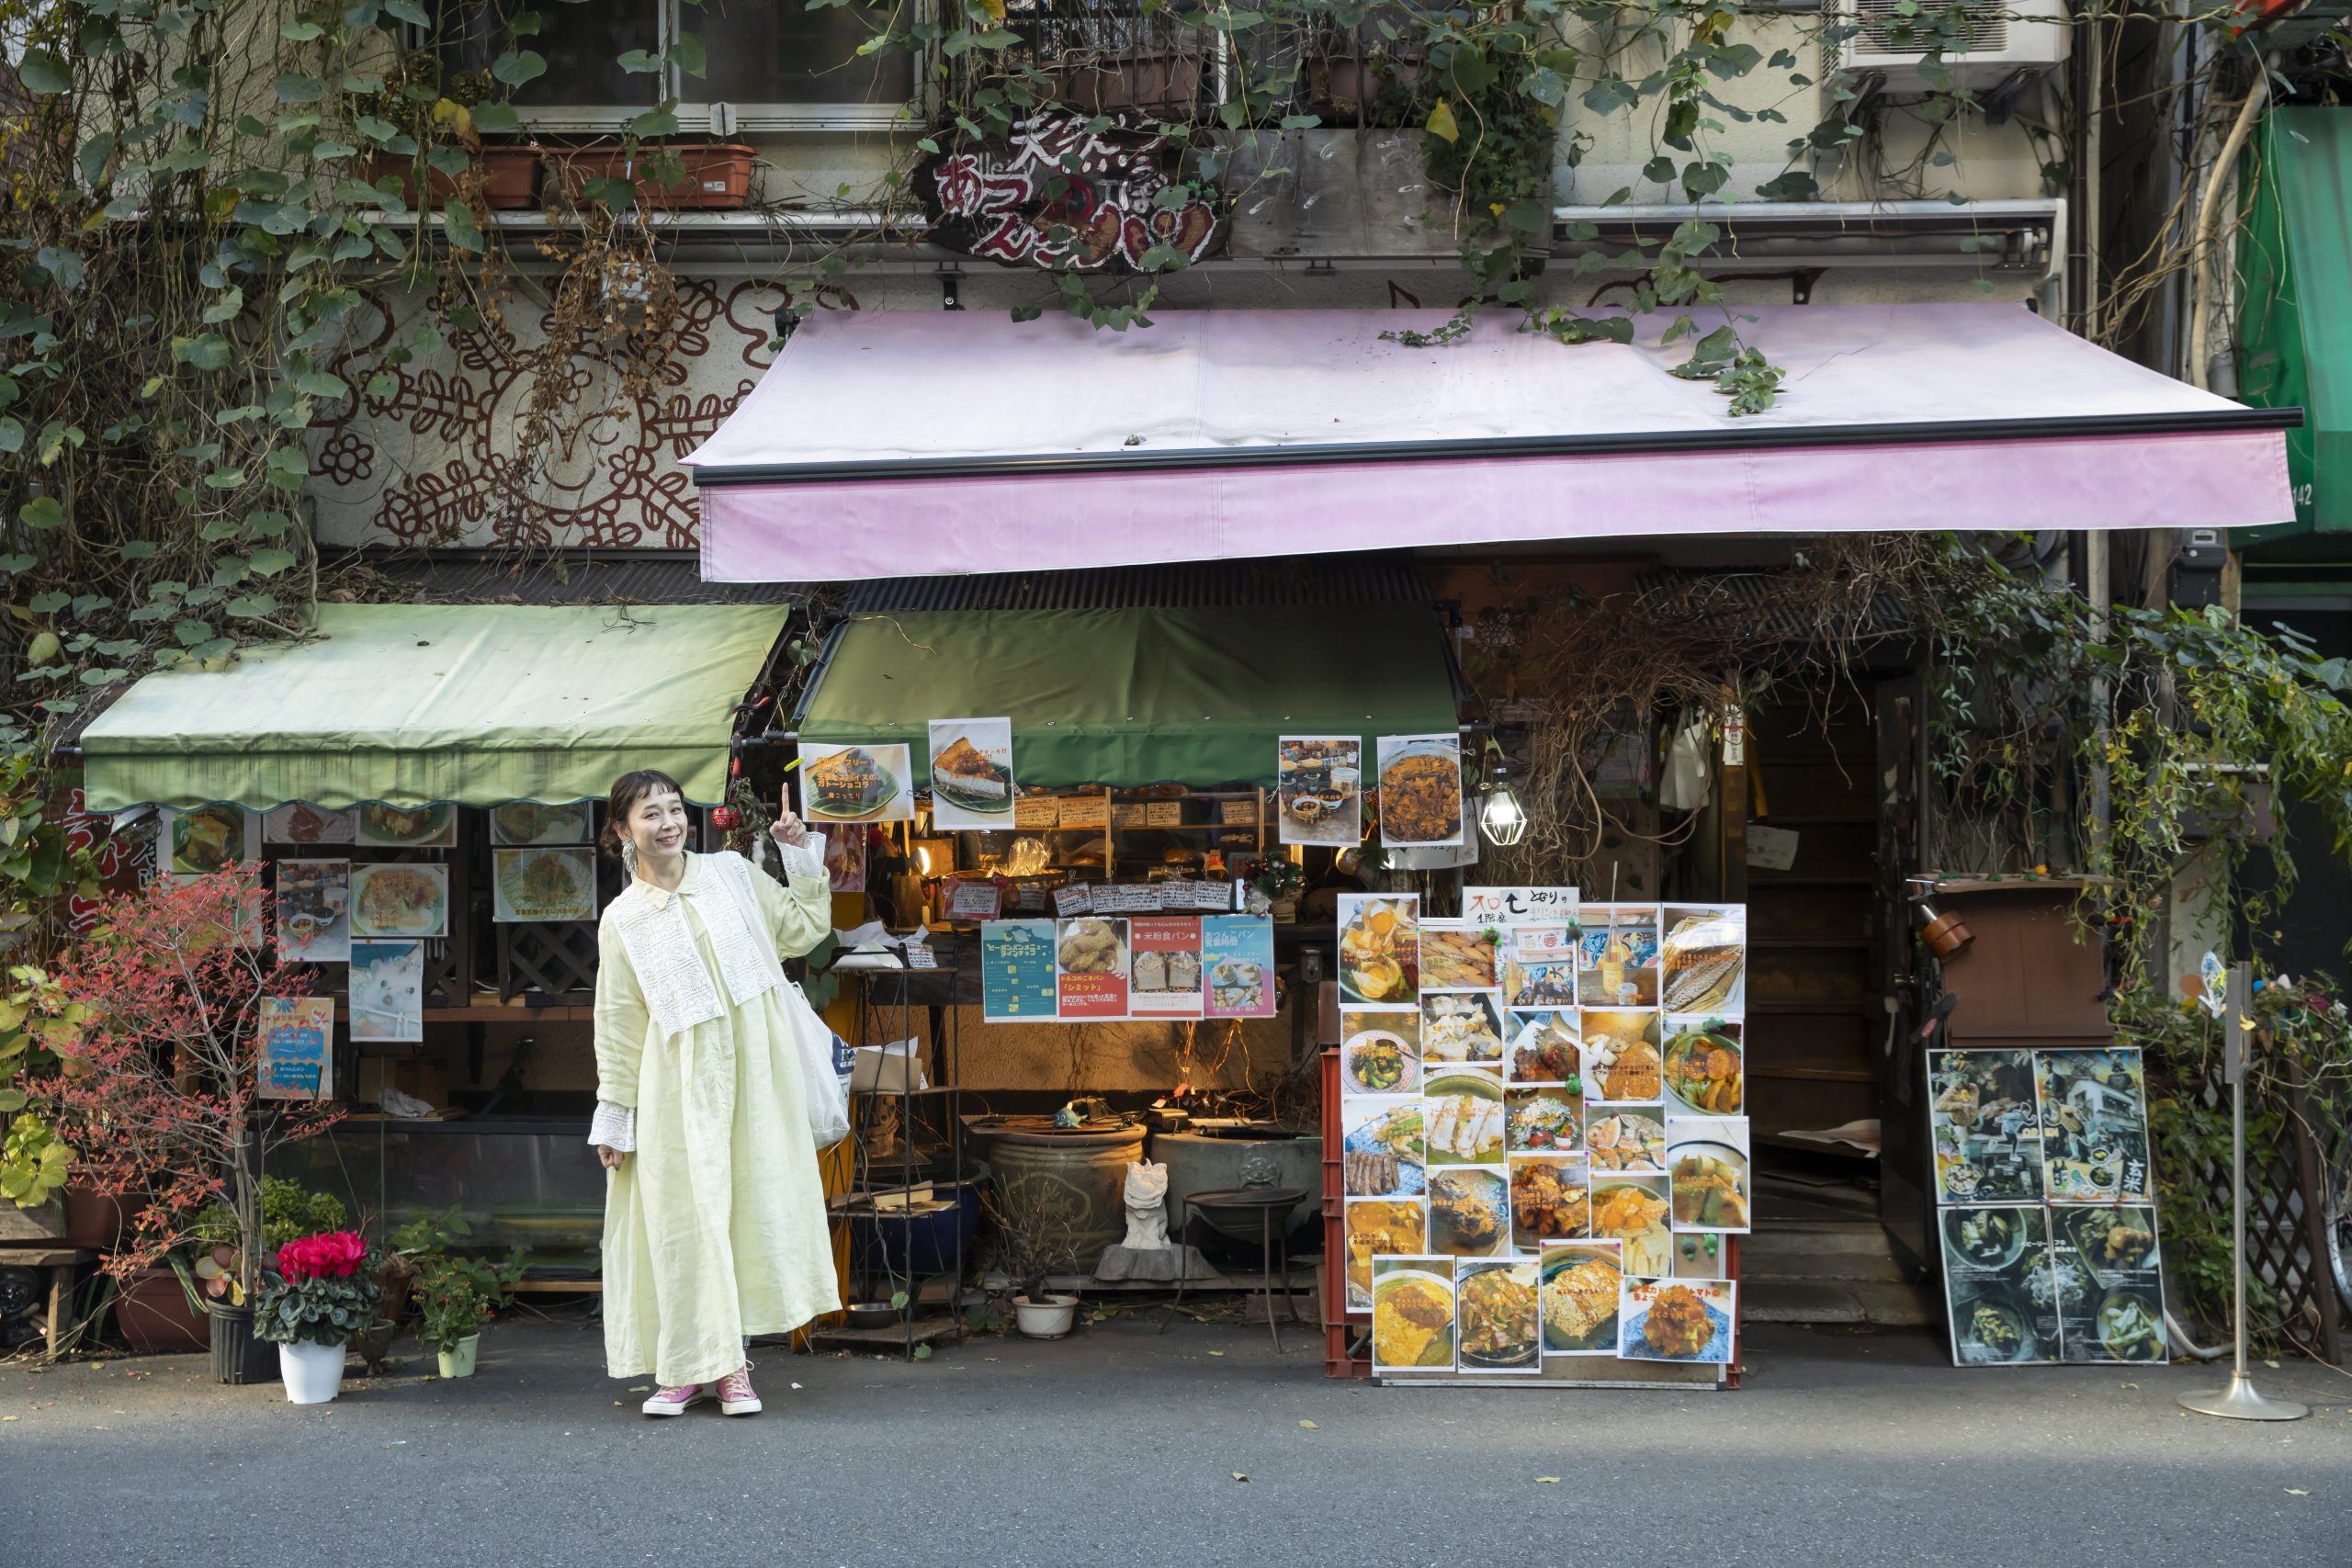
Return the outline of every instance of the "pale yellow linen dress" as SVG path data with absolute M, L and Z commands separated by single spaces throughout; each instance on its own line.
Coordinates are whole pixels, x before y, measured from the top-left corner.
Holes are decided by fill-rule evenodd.
M 607 1366 L 612 1377 L 654 1376 L 662 1386 L 714 1382 L 743 1364 L 745 1336 L 787 1332 L 840 1305 L 822 1185 L 804 1099 L 802 1070 L 784 1007 L 788 989 L 768 989 L 740 1007 L 731 1002 L 697 898 L 685 897 L 687 928 L 724 1008 L 721 1016 L 663 1039 L 609 911 L 601 924 L 594 1026 L 600 1099 L 635 1108 L 635 1149 L 609 1177 L 602 1253 Z M 794 874 L 789 890 L 763 873 L 752 876 L 760 913 L 780 955 L 808 953 L 829 931 L 830 889 L 826 880 Z M 639 882 L 637 891 L 659 907 L 696 889 L 707 861 L 691 853 L 678 895 Z

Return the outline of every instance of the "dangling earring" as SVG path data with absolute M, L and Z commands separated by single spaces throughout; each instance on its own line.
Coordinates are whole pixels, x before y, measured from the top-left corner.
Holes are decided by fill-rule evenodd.
M 620 854 L 626 875 L 633 881 L 637 876 L 639 861 L 638 851 L 632 840 L 624 838 L 621 844 Z

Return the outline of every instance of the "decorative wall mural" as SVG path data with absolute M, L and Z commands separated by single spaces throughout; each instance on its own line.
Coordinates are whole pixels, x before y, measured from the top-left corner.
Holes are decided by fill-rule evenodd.
M 715 431 L 767 367 L 782 290 L 762 282 L 679 278 L 682 333 L 651 396 L 623 396 L 611 367 L 584 354 L 569 359 L 561 435 L 533 469 L 517 457 L 533 394 L 533 354 L 551 324 L 549 316 L 512 301 L 505 324 L 450 335 L 446 352 L 434 360 L 388 367 L 391 389 L 362 398 L 312 441 L 312 486 L 322 538 L 336 545 L 579 547 L 691 549 L 698 545 L 698 507 L 690 478 L 678 460 Z M 422 303 L 377 299 L 376 326 L 346 356 L 349 381 L 361 385 L 379 367 L 375 354 Z
M 1142 259 L 1156 247 L 1168 246 L 1192 263 L 1222 248 L 1229 224 L 1216 204 L 1196 196 L 1175 207 L 1156 206 L 1155 198 L 1170 185 L 1177 152 L 1163 134 L 1121 124 L 1095 133 L 1081 118 L 1054 115 L 1017 123 L 1009 143 L 956 150 L 929 158 L 917 169 L 915 183 L 933 221 L 928 240 L 970 254 L 1012 265 L 1126 272 L 1146 270 Z

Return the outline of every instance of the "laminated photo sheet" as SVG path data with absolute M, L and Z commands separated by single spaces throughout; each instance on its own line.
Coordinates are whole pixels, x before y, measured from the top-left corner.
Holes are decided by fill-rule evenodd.
M 932 822 L 934 829 L 1007 830 L 1014 826 L 1015 781 L 1011 725 L 1008 717 L 934 719 L 928 723 L 928 762 L 932 799 Z
M 260 859 L 259 815 L 230 803 L 216 803 L 187 809 L 165 808 L 160 811 L 159 844 L 168 846 L 171 874 L 185 876 L 215 873 L 236 862 L 249 863 Z
M 2030 1049 L 1940 1049 L 1928 1057 L 1929 1122 L 1939 1204 L 2041 1202 L 2045 1193 L 2041 1128 L 2033 1054 Z
M 1621 1240 L 1623 1267 L 1628 1277 L 1664 1278 L 1671 1273 L 1672 1248 L 1670 1182 L 1668 1176 L 1591 1171 L 1589 1228 L 1593 1238 Z
M 1277 738 L 1277 841 L 1282 844 L 1321 845 L 1348 849 L 1363 841 L 1363 747 L 1360 736 L 1283 735 Z
M 1736 1316 L 1737 1284 L 1732 1280 L 1628 1277 L 1621 1287 L 1619 1356 L 1623 1359 L 1729 1365 Z
M 493 847 L 528 847 L 560 845 L 586 845 L 594 843 L 593 807 L 585 801 L 549 806 L 533 802 L 512 802 L 489 809 L 490 841 Z
M 1746 1114 L 1744 1019 L 1715 1014 L 1668 1015 L 1664 1020 L 1662 1059 L 1667 1105 L 1678 1114 L 1737 1115 Z
M 2104 1047 L 2078 1049 L 2037 1049 L 2034 1054 L 2046 1197 L 2050 1203 L 2146 1203 L 2154 1201 L 2143 1056 L 2138 1047 Z
M 1545 1244 L 1589 1238 L 1589 1172 L 1581 1155 L 1563 1154 L 1515 1154 L 1508 1156 L 1508 1176 L 1511 1219 L 1511 1251 L 1534 1257 Z
M 1619 1307 L 1623 1277 L 1621 1243 L 1612 1240 L 1547 1241 L 1541 1249 L 1539 1265 L 1544 1333 L 1543 1354 L 1546 1357 L 1617 1357 L 1619 1342 Z
M 1131 954 L 1129 922 L 1125 919 L 1085 917 L 1057 921 L 1057 976 L 1058 1015 L 1062 1021 L 1124 1020 L 1130 1015 L 1129 968 Z
M 259 999 L 259 1053 L 257 1062 L 257 1091 L 259 1099 L 280 1100 L 315 1100 L 334 1098 L 334 1003 L 331 998 L 291 998 L 266 997 Z
M 1341 894 L 1337 900 L 1338 964 L 1341 1006 L 1356 1010 L 1417 1009 L 1420 991 L 1419 900 L 1418 894 Z
M 1419 1002 L 1419 1039 L 1426 1072 L 1433 1073 L 1452 1065 L 1489 1068 L 1500 1076 L 1509 1028 L 1508 1014 L 1499 991 L 1464 991 L 1433 992 L 1424 990 Z
M 1422 1103 L 1419 1095 L 1385 1095 L 1343 1100 L 1341 1109 L 1343 1190 L 1348 1197 L 1416 1198 L 1427 1191 L 1427 1157 Z
M 352 1039 L 407 1043 L 423 1042 L 424 950 L 419 941 L 391 942 L 354 941 L 350 964 L 348 1003 Z
M 1586 904 L 1579 907 L 1577 986 L 1580 1005 L 1586 1008 L 1657 1008 L 1659 995 L 1659 906 L 1634 903 Z
M 296 963 L 346 963 L 350 956 L 350 863 L 344 860 L 281 860 L 274 863 L 276 952 L 279 961 Z
M 2061 1359 L 2058 1294 L 2050 1235 L 2050 1211 L 2041 1205 L 1951 1205 L 1937 1212 L 1949 1322 L 1955 1366 L 2052 1363 Z
M 1517 1084 L 1559 1085 L 1569 1088 L 1579 1099 L 1584 1094 L 1580 1014 L 1573 1010 L 1511 1010 L 1506 1019 L 1507 1043 L 1504 1058 L 1506 1081 Z
M 1677 1279 L 1717 1280 L 1729 1278 L 1730 1241 L 1722 1232 L 1679 1232 L 1673 1238 L 1670 1277 Z
M 833 744 L 801 741 L 795 768 L 801 804 L 799 815 L 820 829 L 833 823 L 911 821 L 914 815 L 913 772 L 910 747 L 904 744 L 876 745 Z
M 585 845 L 494 849 L 491 851 L 493 888 L 493 921 L 499 923 L 583 923 L 596 919 L 598 893 L 594 849 Z
M 1385 848 L 1465 845 L 1465 817 L 1460 735 L 1454 733 L 1377 737 L 1376 752 L 1381 793 L 1378 812 L 1381 840 Z
M 1503 927 L 1501 984 L 1510 1006 L 1516 1009 L 1574 1009 L 1579 998 L 1577 980 L 1580 930 L 1573 920 L 1518 924 Z
M 1658 1106 L 1665 1102 L 1662 1017 L 1653 1010 L 1590 1009 L 1580 1010 L 1580 1043 L 1587 1104 L 1620 1104 Z
M 1420 922 L 1420 987 L 1421 992 L 1496 989 L 1499 984 L 1498 931 L 1460 919 L 1425 919 Z
M 383 940 L 439 939 L 447 937 L 449 915 L 448 868 L 447 863 L 377 862 L 353 864 L 350 874 L 350 923 L 354 937 Z
M 2058 1303 L 2061 1359 L 2070 1363 L 2163 1362 L 2168 1359 L 2157 1208 L 2152 1205 L 2065 1206 L 2050 1209 L 2052 1237 L 2053 1296 Z
M 991 1022 L 1055 1021 L 1058 1017 L 1056 922 L 1051 919 L 988 921 L 981 925 L 981 966 L 983 1020 Z
M 1455 1367 L 1456 1310 L 1453 1280 L 1454 1258 L 1440 1256 L 1375 1258 L 1373 1264 L 1373 1363 L 1374 1371 L 1450 1371 Z
M 1498 1156 L 1495 1164 L 1481 1166 L 1431 1164 L 1428 1173 L 1430 1242 L 1429 1251 L 1461 1258 L 1483 1258 L 1507 1255 L 1511 1252 L 1507 1168 Z
M 1745 1011 L 1747 967 L 1747 923 L 1745 905 L 1669 904 L 1663 906 L 1659 965 L 1660 1003 L 1668 1013 L 1740 1015 Z
M 1133 950 L 1130 971 L 1130 1007 L 1133 1019 L 1196 1020 L 1204 1016 L 1203 922 L 1198 917 L 1163 916 L 1136 916 L 1128 922 Z
M 298 802 L 285 805 L 262 814 L 264 843 L 300 847 L 316 846 L 348 846 L 355 842 L 356 829 L 356 815 L 349 810 L 330 810 Z
M 1369 1094 L 1419 1093 L 1422 1066 L 1419 1046 L 1419 1020 L 1417 1013 L 1342 1009 L 1340 1015 L 1340 1089 L 1343 1098 Z
M 1539 1259 L 1530 1256 L 1490 1259 L 1455 1259 L 1455 1286 L 1458 1370 L 1468 1374 L 1533 1375 L 1541 1371 L 1542 1326 Z
M 1672 1184 L 1672 1226 L 1673 1230 L 1744 1235 L 1752 1230 L 1753 1188 L 1749 1122 L 1746 1117 L 1695 1117 L 1676 1115 L 1669 1111 L 1667 1120 L 1668 1177 Z
M 1506 1150 L 1506 1115 L 1501 1079 L 1492 1066 L 1424 1063 L 1420 1097 L 1428 1162 L 1432 1167 L 1453 1165 L 1500 1166 Z
M 1584 1149 L 1596 1179 L 1614 1175 L 1664 1176 L 1667 1171 L 1668 1138 L 1664 1109 L 1650 1105 L 1596 1105 L 1587 1101 L 1584 1113 Z
M 1373 1259 L 1380 1255 L 1425 1256 L 1428 1248 L 1427 1204 L 1423 1199 L 1349 1199 L 1344 1201 L 1347 1312 L 1363 1313 L 1372 1310 Z
M 1510 1155 L 1585 1155 L 1585 1107 L 1567 1084 L 1506 1084 L 1502 1090 L 1505 1113 L 1506 1152 Z
M 1218 915 L 1201 918 L 1201 962 L 1205 991 L 1204 1016 L 1211 1019 L 1272 1018 L 1279 1006 L 1272 924 L 1267 918 L 1247 915 Z

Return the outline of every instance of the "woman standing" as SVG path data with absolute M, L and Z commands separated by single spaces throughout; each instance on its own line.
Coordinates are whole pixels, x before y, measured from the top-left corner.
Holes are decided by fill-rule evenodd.
M 610 791 L 605 842 L 628 871 L 628 886 L 602 914 L 594 1025 L 599 1103 L 590 1136 L 609 1176 L 603 1247 L 607 1371 L 618 1379 L 653 1374 L 661 1387 L 641 1407 L 648 1416 L 675 1416 L 712 1397 L 729 1416 L 759 1411 L 744 1353 L 748 1336 L 787 1332 L 840 1305 L 826 1212 L 795 1029 L 817 1027 L 785 976 L 777 956 L 808 953 L 830 930 L 830 888 L 821 845 L 787 808 L 772 829 L 789 878 L 788 890 L 734 853 L 694 854 L 685 850 L 690 818 L 678 784 L 664 773 L 646 770 L 623 775 Z

